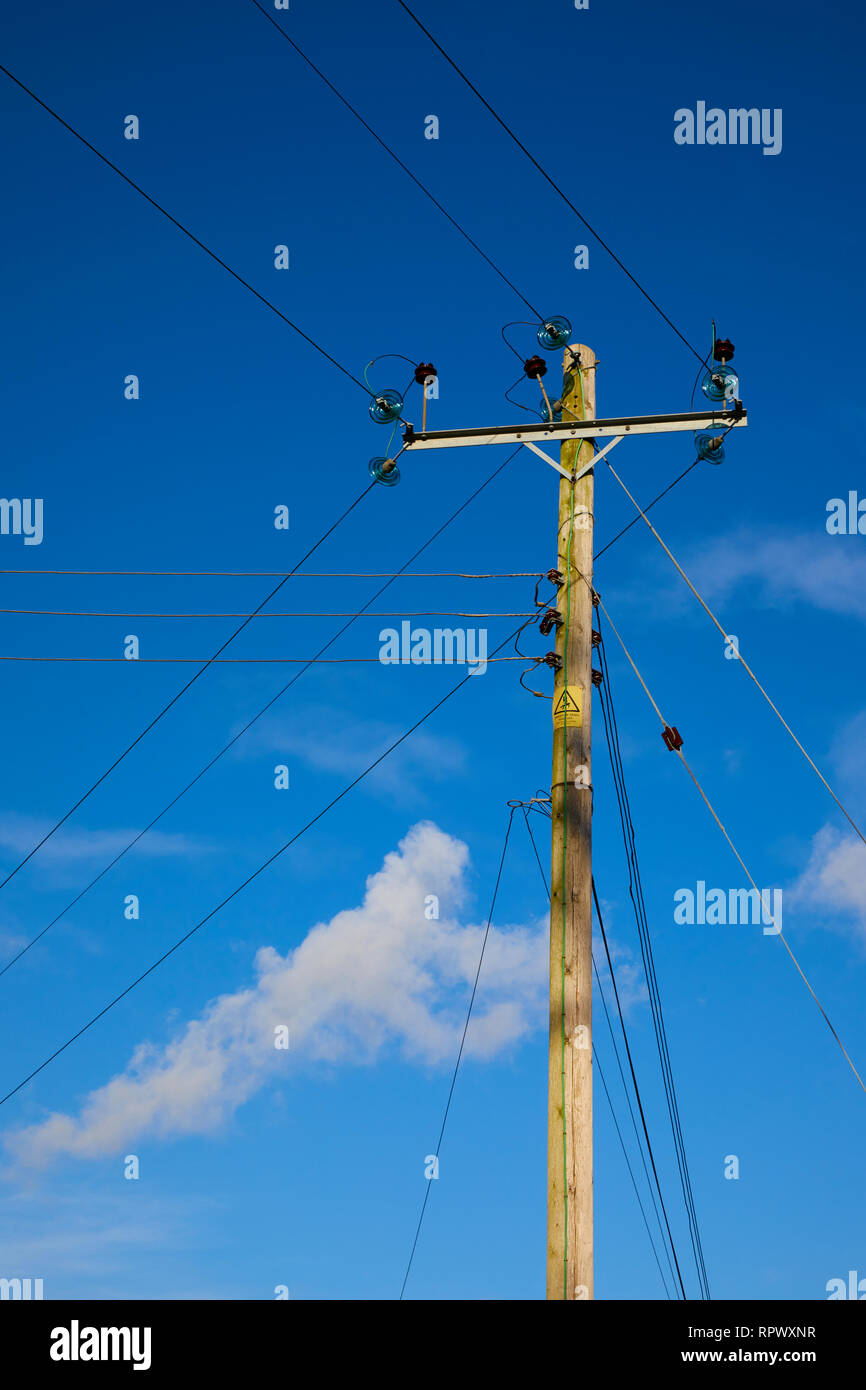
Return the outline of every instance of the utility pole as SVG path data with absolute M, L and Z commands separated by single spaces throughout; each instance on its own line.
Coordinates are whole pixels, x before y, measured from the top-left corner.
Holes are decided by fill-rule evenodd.
M 593 495 L 594 477 L 591 469 L 578 480 L 560 476 L 557 568 L 563 577 L 557 596 L 558 622 L 556 648 L 562 664 L 555 674 L 553 703 L 552 846 L 551 886 L 548 1141 L 547 1300 L 593 1299 L 592 957 L 591 839 L 592 821 L 591 731 Z M 562 422 L 595 418 L 595 352 L 582 344 L 565 349 Z M 572 476 L 592 458 L 592 441 L 586 439 L 561 443 L 560 466 Z
M 698 457 L 718 464 L 723 456 L 722 441 L 730 430 L 747 426 L 747 411 L 733 393 L 737 375 L 724 371 L 734 349 L 728 341 L 716 341 L 715 362 L 703 384 L 709 408 L 692 413 L 596 418 L 596 353 L 584 345 L 566 346 L 560 420 L 417 432 L 405 421 L 402 454 L 433 449 L 522 445 L 559 475 L 559 518 L 557 542 L 556 657 L 553 711 L 552 835 L 548 1141 L 547 1298 L 552 1301 L 594 1298 L 593 1259 L 592 984 L 592 831 L 591 720 L 593 602 L 593 467 L 626 439 L 648 434 L 693 433 Z M 555 319 L 542 323 L 537 341 L 549 351 L 552 337 L 567 320 Z M 532 357 L 524 365 L 526 376 L 538 381 L 545 363 Z M 560 443 L 559 463 L 540 446 Z M 539 629 L 545 636 L 553 619 L 546 613 Z M 384 462 L 374 476 L 383 482 Z

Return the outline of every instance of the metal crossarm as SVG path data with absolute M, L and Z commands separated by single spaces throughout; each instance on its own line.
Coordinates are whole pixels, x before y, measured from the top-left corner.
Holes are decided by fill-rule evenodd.
M 518 427 L 502 426 L 434 431 L 416 433 L 412 424 L 406 421 L 403 438 L 403 449 L 417 450 L 497 444 L 564 441 L 572 439 L 705 430 L 724 430 L 747 425 L 747 412 L 738 402 L 734 409 L 664 415 L 535 423 Z

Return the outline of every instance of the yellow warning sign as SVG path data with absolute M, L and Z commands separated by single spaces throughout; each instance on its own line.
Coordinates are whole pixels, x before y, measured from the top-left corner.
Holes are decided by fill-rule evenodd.
M 553 711 L 553 718 L 554 728 L 575 727 L 582 727 L 583 686 L 577 685 L 570 685 L 563 690 L 554 698 Z

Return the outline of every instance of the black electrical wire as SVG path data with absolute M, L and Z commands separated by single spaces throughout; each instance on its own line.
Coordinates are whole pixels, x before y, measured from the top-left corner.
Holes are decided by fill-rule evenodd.
M 695 468 L 701 460 L 697 458 L 643 509 L 646 513 L 659 501 L 665 496 Z M 624 527 L 592 557 L 595 562 L 641 519 L 639 515 L 634 518 Z
M 600 1076 L 620 1145 L 627 1167 L 631 1181 L 641 1212 L 645 1227 L 653 1249 L 653 1253 L 667 1298 L 671 1297 L 658 1256 L 640 1195 L 609 1091 L 600 1059 L 594 1041 L 592 1049 L 595 1066 Z
M 608 729 L 606 703 L 609 707 L 610 721 L 608 744 L 614 776 L 622 793 L 620 806 L 624 843 L 629 864 L 630 894 L 635 911 L 650 991 L 657 1003 L 658 1026 L 657 1037 L 662 1068 L 668 1090 L 668 1102 L 675 1144 L 681 1156 L 681 1176 L 699 1277 L 702 1281 L 705 1298 L 710 1297 L 680 1118 L 661 1001 L 654 961 L 645 900 L 636 849 L 636 837 L 624 775 L 617 723 L 613 704 L 606 653 L 602 639 L 599 645 L 601 661 L 608 693 L 607 701 L 601 700 L 607 733 Z
M 599 692 L 629 872 L 629 893 L 634 909 L 646 977 L 649 990 L 653 1020 L 675 1150 L 689 1226 L 691 1244 L 703 1298 L 711 1298 L 703 1254 L 676 1094 L 676 1089 L 667 1041 L 662 1004 L 655 967 L 645 901 L 636 850 L 636 839 L 625 782 L 618 732 L 611 693 L 610 676 L 603 640 L 600 633 L 599 648 L 603 679 Z M 602 693 L 606 686 L 607 698 Z
M 0 1099 L 0 1105 L 4 1104 L 25 1086 L 155 971 L 197 932 L 255 880 L 321 819 L 464 686 L 473 678 L 471 671 L 443 696 L 304 825 L 233 890 L 97 1013 Z M 512 634 L 494 649 L 494 655 L 512 640 Z
M 676 1095 L 676 1090 L 667 1042 L 662 1008 L 636 851 L 636 845 L 622 766 L 617 730 L 612 714 L 609 723 L 607 705 L 599 686 L 600 697 L 628 864 L 630 897 L 634 908 L 644 965 L 650 996 L 652 1014 L 676 1156 L 688 1221 L 693 1252 L 703 1297 L 710 1298 L 706 1276 Z M 610 697 L 609 672 L 601 642 L 600 651 L 603 673 Z
M 693 470 L 702 460 L 699 456 L 642 510 L 645 514 L 653 507 Z M 614 544 L 642 518 L 639 513 L 593 556 L 595 562 Z M 724 440 L 733 428 L 734 424 L 730 424 L 719 437 Z M 692 394 L 694 397 L 694 388 Z
M 500 278 L 541 321 L 542 316 L 514 284 L 474 240 L 465 229 L 446 209 L 395 152 L 377 133 L 357 110 L 289 35 L 277 20 L 256 0 L 251 0 L 256 9 L 265 17 L 305 63 L 309 66 L 356 119 L 474 249 Z
M 372 394 L 359 379 L 255 288 L 143 189 L 10 71 L 0 63 L 0 70 L 82 144 L 95 155 L 169 221 L 294 331 L 352 382 L 360 387 L 369 398 Z
M 483 936 L 479 959 L 453 1073 L 435 1151 L 435 1155 L 438 1160 L 453 1096 L 458 1072 L 464 1049 L 469 1024 L 477 990 L 486 947 L 496 903 L 516 807 L 511 806 L 492 899 Z M 402 1301 L 411 1270 L 418 1243 L 431 1188 L 431 1181 L 427 1179 L 427 1186 L 418 1221 L 412 1246 L 398 1301 Z
M 114 770 L 161 720 L 230 644 L 248 625 L 280 590 L 290 577 L 322 544 L 375 486 L 375 482 L 371 482 L 295 565 L 266 596 L 256 610 L 247 617 L 222 644 L 210 659 L 203 664 L 199 669 L 132 741 L 89 788 L 0 882 L 0 891 L 4 887 L 109 776 Z
M 632 1056 L 623 1022 L 622 1026 L 624 1042 L 648 1151 L 666 1227 L 670 1248 L 673 1255 L 677 1278 L 683 1300 L 687 1299 L 684 1283 L 666 1208 L 650 1139 L 645 1113 L 641 1099 Z M 612 981 L 619 1014 L 622 1023 L 622 1012 L 611 959 L 595 884 L 593 878 L 592 885 L 592 894 Z
M 703 361 L 701 354 L 681 332 L 639 281 L 635 277 L 578 209 L 546 170 L 531 153 L 514 132 L 470 80 L 463 70 L 449 55 L 403 0 L 396 1 L 423 33 L 542 176 L 566 204 L 662 318 L 699 361 Z
M 332 646 L 381 595 L 443 532 L 507 466 L 519 451 L 519 446 L 488 477 L 407 560 L 369 599 L 365 605 L 327 641 L 314 658 L 292 677 L 167 804 L 45 927 L 25 945 L 0 970 L 1 977 L 93 888 L 205 775 L 301 677 L 320 656 Z
M 643 1146 L 641 1142 L 621 1061 L 609 1014 L 605 995 L 593 952 L 592 961 L 622 1083 L 647 1184 L 671 1275 L 676 1283 L 676 1278 L 671 1260 L 671 1251 L 679 1271 L 678 1263 L 666 1211 L 667 1238 L 663 1228 L 646 1164 Z M 620 1139 L 641 1211 L 666 1294 L 670 1298 L 667 1283 L 658 1257 L 654 1238 L 651 1232 L 642 1200 L 638 1191 L 621 1134 Z M 608 952 L 608 963 L 619 1015 L 620 1024 L 631 1064 L 631 1055 L 612 962 Z M 550 892 L 529 819 L 529 808 L 525 808 L 524 812 L 531 843 L 548 899 Z M 644 1134 L 653 1169 L 656 1174 L 656 1184 L 664 1211 L 664 1205 L 647 1127 L 644 1120 Z M 644 1113 L 635 1071 L 632 1064 L 631 1072 L 635 1093 L 643 1119 Z M 614 1121 L 619 1135 L 619 1128 L 614 1114 Z M 613 1106 L 608 1093 L 608 1098 L 613 1114 Z

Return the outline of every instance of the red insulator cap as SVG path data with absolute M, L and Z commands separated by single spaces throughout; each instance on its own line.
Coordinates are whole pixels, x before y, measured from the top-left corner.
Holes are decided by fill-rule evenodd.
M 725 363 L 733 358 L 735 349 L 734 346 L 730 340 L 719 340 L 717 339 L 714 344 L 713 356 L 715 360 Z
M 524 361 L 524 371 L 526 376 L 531 379 L 538 379 L 547 373 L 547 365 L 545 361 L 538 356 L 534 356 Z
M 430 377 L 436 377 L 437 373 L 435 367 L 430 363 L 421 363 L 415 368 L 414 377 L 415 381 L 419 384 L 425 384 Z

